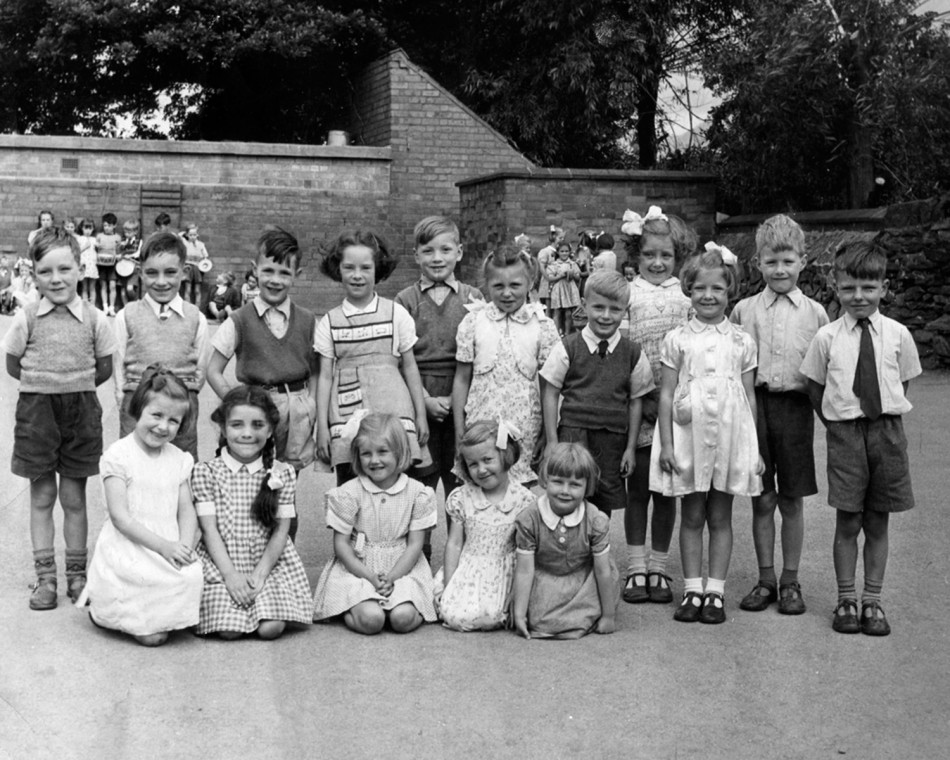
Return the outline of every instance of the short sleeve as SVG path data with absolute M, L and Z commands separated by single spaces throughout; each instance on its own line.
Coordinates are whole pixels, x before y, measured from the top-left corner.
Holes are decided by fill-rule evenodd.
M 543 316 L 540 320 L 540 337 L 538 351 L 538 364 L 543 365 L 554 348 L 561 340 L 554 322 L 549 318 Z
M 327 526 L 337 532 L 345 534 L 351 533 L 356 523 L 359 513 L 359 498 L 352 490 L 344 485 L 329 490 L 325 496 L 325 506 Z
M 108 477 L 118 477 L 128 484 L 129 478 L 129 469 L 127 459 L 121 447 L 114 444 L 107 449 L 101 458 L 99 468 L 101 477 L 103 481 Z
M 15 315 L 7 332 L 3 339 L 2 345 L 4 353 L 17 357 L 22 357 L 25 352 L 28 339 L 28 324 L 25 309 L 19 309 Z
M 609 551 L 610 547 L 609 540 L 610 524 L 609 519 L 605 514 L 588 503 L 587 508 L 590 512 L 586 516 L 589 527 L 589 538 L 592 555 L 599 555 Z
M 96 358 L 101 358 L 112 356 L 116 350 L 116 340 L 114 332 L 110 327 L 105 314 L 97 309 L 90 310 L 94 315 L 95 323 L 93 327 L 94 339 L 94 354 Z
M 462 494 L 468 490 L 469 486 L 465 486 L 455 489 L 451 492 L 445 503 L 445 510 L 447 515 L 453 520 L 463 523 L 465 522 L 464 506 Z
M 753 371 L 758 366 L 757 357 L 758 355 L 757 346 L 754 339 L 747 333 L 739 328 L 742 342 L 741 370 L 743 374 Z
M 519 514 L 515 521 L 515 543 L 517 552 L 535 554 L 538 547 L 538 539 L 537 530 L 539 517 L 536 505 L 535 507 L 526 509 Z
M 630 398 L 639 398 L 648 394 L 655 389 L 656 385 L 654 380 L 652 368 L 645 352 L 641 351 L 630 377 L 631 386 Z
M 737 325 L 742 325 L 742 315 L 745 308 L 744 305 L 750 299 L 744 299 L 738 302 L 733 309 L 729 317 L 730 322 Z
M 192 496 L 198 516 L 212 516 L 216 514 L 216 481 L 209 462 L 201 462 L 194 466 L 191 475 L 191 484 Z
M 906 382 L 920 375 L 922 371 L 917 348 L 913 338 L 907 328 L 902 324 L 898 326 L 900 333 L 900 338 L 898 358 L 901 383 Z
M 217 329 L 211 339 L 212 348 L 229 361 L 234 354 L 236 345 L 236 331 L 233 319 L 229 316 Z
M 395 349 L 400 355 L 412 350 L 418 339 L 416 333 L 415 323 L 412 317 L 406 309 L 400 304 L 394 303 L 393 308 L 393 321 L 395 332 L 395 338 L 394 343 Z
M 276 513 L 277 519 L 291 519 L 296 517 L 295 497 L 296 489 L 296 473 L 292 466 L 282 463 L 281 472 L 281 477 L 283 484 L 279 492 L 278 503 Z
M 826 385 L 827 374 L 829 334 L 823 327 L 811 341 L 799 370 L 805 377 L 821 385 Z
M 559 341 L 552 349 L 546 359 L 540 371 L 542 378 L 551 385 L 559 389 L 562 387 L 569 367 L 569 361 L 566 349 L 562 341 Z
M 423 486 L 414 494 L 409 527 L 410 532 L 436 527 L 437 523 L 436 501 L 434 491 L 429 487 Z
M 326 314 L 317 324 L 314 331 L 314 351 L 318 354 L 330 358 L 336 358 L 335 349 L 331 335 L 329 314 Z
M 665 336 L 662 343 L 660 353 L 660 363 L 664 366 L 668 367 L 672 369 L 679 370 L 682 363 L 682 348 L 681 343 L 678 339 L 681 331 L 675 330 Z
M 459 325 L 456 336 L 456 343 L 457 347 L 456 356 L 456 361 L 464 363 L 474 363 L 475 325 L 476 314 L 472 313 L 468 313 L 463 319 Z
M 194 468 L 194 459 L 191 453 L 182 451 L 179 463 L 179 475 L 178 480 L 179 484 L 189 481 Z

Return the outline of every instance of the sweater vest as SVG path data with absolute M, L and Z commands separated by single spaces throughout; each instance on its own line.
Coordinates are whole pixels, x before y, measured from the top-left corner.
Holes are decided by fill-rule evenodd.
M 258 315 L 254 303 L 249 303 L 231 314 L 235 329 L 236 378 L 243 384 L 266 385 L 279 385 L 308 379 L 311 373 L 311 361 L 313 353 L 314 314 L 308 310 L 291 303 L 287 333 L 279 339 L 273 335 L 262 316 Z
M 604 429 L 618 433 L 627 433 L 629 421 L 628 407 L 631 388 L 630 377 L 640 357 L 640 348 L 637 344 L 622 337 L 612 352 L 601 358 L 597 352 L 591 353 L 580 332 L 576 332 L 562 339 L 568 358 L 568 369 L 561 389 L 562 403 L 560 414 L 560 425 L 585 429 Z
M 79 322 L 65 307 L 58 307 L 41 316 L 37 314 L 40 302 L 35 302 L 24 307 L 27 319 L 28 337 L 25 351 L 20 360 L 21 372 L 19 391 L 48 394 L 95 391 L 96 341 L 97 311 L 83 300 L 83 321 Z
M 421 375 L 454 376 L 456 368 L 456 335 L 459 325 L 468 312 L 464 307 L 473 294 L 480 299 L 478 289 L 463 283 L 458 283 L 458 292 L 451 291 L 440 306 L 423 292 L 418 283 L 399 292 L 395 302 L 402 305 L 415 320 L 417 341 L 412 350 Z
M 196 338 L 200 321 L 198 308 L 187 302 L 183 303 L 183 317 L 170 310 L 166 320 L 160 319 L 149 304 L 144 301 L 134 301 L 126 305 L 123 311 L 128 337 L 124 361 L 125 382 L 123 387 L 124 391 L 134 391 L 148 366 L 158 363 L 182 380 L 189 390 L 198 390 L 198 349 Z

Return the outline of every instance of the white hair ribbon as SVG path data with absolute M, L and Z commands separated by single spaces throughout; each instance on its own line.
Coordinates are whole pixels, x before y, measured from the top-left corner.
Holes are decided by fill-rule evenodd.
M 621 229 L 621 233 L 631 236 L 638 236 L 642 235 L 643 226 L 645 222 L 654 220 L 661 221 L 668 221 L 668 217 L 663 213 L 659 206 L 651 205 L 643 218 L 638 214 L 628 209 L 624 212 Z
M 708 241 L 705 245 L 704 248 L 707 252 L 718 251 L 725 265 L 735 267 L 738 262 L 737 256 L 726 247 L 718 244 L 712 241 Z
M 506 450 L 508 446 L 508 439 L 521 440 L 521 433 L 515 425 L 504 420 L 499 420 L 498 425 L 498 432 L 495 443 L 497 448 L 501 450 Z
M 530 246 L 531 240 L 529 236 L 524 233 L 521 233 L 514 238 L 514 244 L 519 247 L 525 247 Z
M 358 433 L 361 421 L 369 414 L 369 409 L 361 408 L 355 411 L 341 428 L 340 434 L 341 440 L 349 444 L 353 441 Z

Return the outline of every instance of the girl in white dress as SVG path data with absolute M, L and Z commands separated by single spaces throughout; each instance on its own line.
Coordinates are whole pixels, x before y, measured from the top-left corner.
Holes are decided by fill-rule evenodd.
M 89 602 L 91 619 L 99 626 L 128 633 L 144 646 L 158 646 L 166 642 L 171 631 L 197 625 L 203 575 L 194 549 L 198 539 L 198 524 L 188 485 L 194 459 L 171 443 L 180 428 L 188 423 L 190 404 L 188 390 L 174 374 L 155 365 L 147 369 L 130 402 L 129 412 L 137 421 L 132 433 L 113 444 L 103 455 L 100 466 L 109 518 L 98 537 L 85 589 L 76 603 L 80 608 Z
M 758 349 L 750 335 L 724 318 L 726 307 L 739 288 L 733 253 L 715 246 L 688 259 L 681 272 L 682 290 L 690 297 L 695 316 L 665 337 L 661 351 L 662 370 L 658 420 L 651 455 L 650 490 L 682 499 L 680 546 L 686 592 L 673 618 L 682 622 L 724 623 L 724 586 L 732 549 L 732 503 L 734 495 L 757 495 L 761 489 L 762 462 L 758 452 L 753 381 Z M 704 590 L 702 578 L 703 532 L 709 524 L 709 578 Z
M 509 619 L 509 604 L 515 561 L 515 518 L 537 499 L 530 491 L 508 477 L 508 472 L 519 457 L 521 449 L 517 440 L 518 432 L 505 423 L 481 420 L 468 425 L 459 445 L 458 458 L 465 474 L 465 484 L 451 492 L 446 503 L 446 511 L 451 517 L 444 557 L 444 566 L 436 579 L 436 586 L 445 585 L 438 598 L 440 615 L 445 626 L 460 631 L 489 630 L 503 627 Z

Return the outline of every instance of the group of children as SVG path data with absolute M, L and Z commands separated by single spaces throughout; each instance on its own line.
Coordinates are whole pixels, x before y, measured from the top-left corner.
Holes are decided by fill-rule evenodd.
M 140 254 L 144 297 L 120 312 L 115 336 L 99 312 L 76 296 L 80 247 L 70 234 L 54 228 L 37 235 L 30 248 L 42 299 L 19 314 L 4 341 L 9 373 L 21 380 L 12 471 L 31 480 L 31 526 L 37 582 L 29 603 L 36 610 L 57 606 L 52 510 L 58 493 L 65 515 L 67 593 L 101 626 L 126 631 L 146 645 L 162 644 L 170 631 L 197 625 L 198 634 L 276 638 L 288 623 L 338 619 L 360 633 L 407 632 L 435 619 L 458 631 L 510 626 L 526 637 L 574 637 L 614 631 L 617 601 L 671 603 L 674 595 L 667 567 L 677 496 L 682 502 L 680 543 L 685 590 L 673 616 L 680 621 L 725 622 L 725 582 L 732 549 L 733 496 L 752 496 L 759 581 L 739 606 L 798 614 L 805 610 L 797 574 L 803 538 L 802 498 L 817 492 L 812 451 L 813 407 L 829 430 L 829 502 L 838 510 L 834 559 L 840 593 L 833 629 L 879 636 L 890 632 L 879 598 L 887 558 L 887 514 L 913 506 L 900 416 L 910 408 L 903 391 L 920 369 L 908 330 L 877 312 L 887 285 L 885 255 L 863 243 L 839 251 L 833 268 L 845 317 L 833 323 L 795 285 L 806 260 L 802 230 L 785 216 L 772 217 L 756 232 L 757 262 L 767 289 L 725 314 L 739 287 L 735 256 L 713 243 L 697 252 L 696 237 L 683 221 L 654 207 L 643 217 L 627 212 L 623 228 L 640 271 L 631 283 L 613 267 L 592 267 L 581 301 L 588 324 L 562 338 L 541 304 L 528 300 L 540 267 L 529 251 L 500 247 L 483 261 L 484 294 L 454 278 L 463 247 L 453 222 L 433 216 L 416 225 L 414 253 L 421 279 L 390 301 L 375 292 L 397 265 L 387 241 L 368 230 L 345 233 L 324 251 L 320 271 L 343 286 L 344 301 L 321 320 L 289 299 L 302 259 L 294 237 L 269 227 L 260 238 L 254 270 L 260 291 L 248 304 L 231 312 L 210 341 L 204 318 L 178 294 L 188 254 L 179 235 L 159 232 L 147 239 Z M 313 598 L 292 540 L 296 533 L 295 484 L 298 471 L 314 461 L 334 469 L 338 486 L 326 494 L 326 524 L 333 534 L 334 557 L 321 574 Z M 101 458 L 108 516 L 86 579 L 85 480 L 100 471 L 101 414 L 94 388 L 111 376 L 114 354 L 123 437 Z M 222 401 L 212 417 L 220 432 L 217 457 L 196 465 L 195 422 L 205 367 L 208 382 Z M 443 567 L 434 579 L 429 563 L 439 481 L 445 487 L 448 534 Z M 608 542 L 610 514 L 623 509 L 628 561 L 622 584 Z M 865 532 L 865 582 L 860 615 L 855 590 L 857 535 Z M 783 574 L 776 579 L 773 560 L 776 506 L 782 515 Z M 705 526 L 709 527 L 708 580 L 702 581 Z M 233 356 L 237 387 L 223 376 Z

